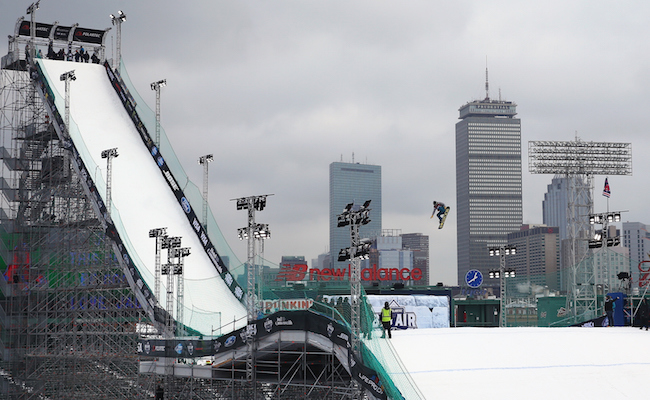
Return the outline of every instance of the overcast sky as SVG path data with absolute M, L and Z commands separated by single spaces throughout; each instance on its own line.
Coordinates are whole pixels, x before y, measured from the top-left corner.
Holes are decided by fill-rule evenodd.
M 122 26 L 122 56 L 134 84 L 153 109 L 156 99 L 148 84 L 166 78 L 169 85 L 162 90 L 162 123 L 188 175 L 201 187 L 203 170 L 196 160 L 203 154 L 214 153 L 215 161 L 210 164 L 209 204 L 222 230 L 239 258 L 246 259 L 245 245 L 236 239 L 236 229 L 246 225 L 246 214 L 236 210 L 231 198 L 272 193 L 265 210 L 257 214 L 257 221 L 270 224 L 272 236 L 265 244 L 265 257 L 276 264 L 282 255 L 301 255 L 310 260 L 328 249 L 328 164 L 338 160 L 382 165 L 383 228 L 430 235 L 431 283 L 456 284 L 455 131 L 459 107 L 469 101 L 485 98 L 486 59 L 489 70 L 490 96 L 515 102 L 522 127 L 524 223 L 542 223 L 541 201 L 552 176 L 528 173 L 528 142 L 532 140 L 563 140 L 608 141 L 633 143 L 633 176 L 610 176 L 610 210 L 627 210 L 622 219 L 650 224 L 647 133 L 650 104 L 650 56 L 648 52 L 650 3 L 642 1 L 408 1 L 271 0 L 203 1 L 140 0 L 136 1 L 41 0 L 36 21 L 102 29 L 112 26 L 108 15 L 122 9 L 128 17 Z M 31 1 L 14 0 L 0 2 L 0 28 L 9 36 Z M 430 218 L 434 198 L 453 207 L 443 231 Z M 606 200 L 601 194 L 605 177 L 595 177 L 595 212 L 607 212 Z M 116 31 L 112 29 L 107 40 L 107 55 L 112 57 Z M 0 54 L 7 54 L 7 40 L 0 43 Z

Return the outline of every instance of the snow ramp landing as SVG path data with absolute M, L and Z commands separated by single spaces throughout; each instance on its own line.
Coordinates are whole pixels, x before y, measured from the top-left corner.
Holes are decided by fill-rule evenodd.
M 40 59 L 36 59 L 32 75 L 37 76 L 46 107 L 54 118 L 57 131 L 71 151 L 72 165 L 80 175 L 89 196 L 94 199 L 98 212 L 106 224 L 108 234 L 116 241 L 121 262 L 143 306 L 154 315 L 156 310 L 164 309 L 168 282 L 164 275 L 160 282 L 160 298 L 157 303 L 154 295 L 156 260 L 156 241 L 148 235 L 151 229 L 167 228 L 168 237 L 182 237 L 182 247 L 189 247 L 191 254 L 184 259 L 184 291 L 180 297 L 182 305 L 182 324 L 205 335 L 211 335 L 213 330 L 228 322 L 233 329 L 246 325 L 245 293 L 233 278 L 194 211 L 194 206 L 183 191 L 188 182 L 180 184 L 165 158 L 176 159 L 169 146 L 164 155 L 148 132 L 155 132 L 155 126 L 140 119 L 134 98 L 121 77 L 107 63 L 103 65 Z M 118 157 L 111 159 L 111 204 L 106 204 L 107 159 L 102 157 L 102 151 L 117 148 Z M 61 75 L 73 70 L 76 80 L 69 80 L 69 127 L 65 129 L 65 112 L 66 84 Z M 176 287 L 173 291 L 175 310 L 177 301 Z

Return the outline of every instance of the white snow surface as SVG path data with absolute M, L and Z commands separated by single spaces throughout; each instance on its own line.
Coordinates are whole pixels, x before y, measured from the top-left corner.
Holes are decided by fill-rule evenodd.
M 463 328 L 401 330 L 393 332 L 392 345 L 426 399 L 638 399 L 649 398 L 648 375 L 650 371 L 650 332 L 629 327 L 595 328 Z
M 97 186 L 104 201 L 107 160 L 100 157 L 103 150 L 117 148 L 119 156 L 112 161 L 112 201 L 114 205 L 112 215 L 121 238 L 130 242 L 136 254 L 130 254 L 150 288 L 154 290 L 155 250 L 155 240 L 149 237 L 149 229 L 166 227 L 168 236 L 182 236 L 182 247 L 191 247 L 191 254 L 185 260 L 184 322 L 207 335 L 212 327 L 217 328 L 219 321 L 231 322 L 246 315 L 246 309 L 232 294 L 215 269 L 172 192 L 111 85 L 103 65 L 50 60 L 39 60 L 55 93 L 56 106 L 64 118 L 65 105 L 65 83 L 59 79 L 61 74 L 70 70 L 75 70 L 76 80 L 70 82 L 70 109 L 71 121 L 78 129 L 71 128 L 71 136 Z M 165 306 L 166 277 L 161 278 L 161 305 Z M 164 264 L 167 251 L 163 251 Z

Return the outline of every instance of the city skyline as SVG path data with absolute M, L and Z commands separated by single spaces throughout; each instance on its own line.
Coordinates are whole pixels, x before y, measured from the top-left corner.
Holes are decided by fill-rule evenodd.
M 203 170 L 196 160 L 205 153 L 214 153 L 215 161 L 210 164 L 210 206 L 230 246 L 240 259 L 245 259 L 245 245 L 237 240 L 237 230 L 246 222 L 229 199 L 274 192 L 262 216 L 274 234 L 265 244 L 265 256 L 276 264 L 282 255 L 303 255 L 309 260 L 328 250 L 328 164 L 340 158 L 383 166 L 383 227 L 430 235 L 432 283 L 456 284 L 456 231 L 453 124 L 458 120 L 458 106 L 472 99 L 484 99 L 486 56 L 490 74 L 490 97 L 516 100 L 522 124 L 523 223 L 538 224 L 542 221 L 541 202 L 552 177 L 527 173 L 526 146 L 530 140 L 572 140 L 577 136 L 586 141 L 619 141 L 632 143 L 635 156 L 648 152 L 646 112 L 649 100 L 646 94 L 648 57 L 640 52 L 650 31 L 645 21 L 650 5 L 639 3 L 604 5 L 584 1 L 531 4 L 511 1 L 450 3 L 418 1 L 407 5 L 373 1 L 312 3 L 279 0 L 270 4 L 254 2 L 197 2 L 180 7 L 171 1 L 107 1 L 99 3 L 75 0 L 63 3 L 42 0 L 36 21 L 103 29 L 109 27 L 107 55 L 112 55 L 116 31 L 107 15 L 123 9 L 128 18 L 122 26 L 122 56 L 134 85 L 152 109 L 156 100 L 149 83 L 165 78 L 168 84 L 161 92 L 161 121 L 189 177 L 200 184 Z M 645 207 L 645 171 L 650 169 L 650 160 L 637 156 L 632 177 L 608 177 L 611 189 L 610 210 L 630 210 L 622 215 L 623 221 L 650 222 L 650 210 Z M 8 36 L 32 0 L 3 3 L 0 24 Z M 429 218 L 434 198 L 453 206 L 443 231 Z M 607 200 L 599 195 L 605 177 L 595 178 L 594 212 L 605 212 Z M 6 54 L 7 41 L 0 41 L 0 54 Z

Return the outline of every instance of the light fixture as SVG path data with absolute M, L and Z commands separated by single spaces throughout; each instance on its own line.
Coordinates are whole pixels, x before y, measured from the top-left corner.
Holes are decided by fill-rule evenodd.
M 199 161 L 199 164 L 203 165 L 207 163 L 212 162 L 214 159 L 213 154 L 209 154 L 200 157 L 198 163 Z
M 118 16 L 116 16 L 113 14 L 109 14 L 110 19 L 111 18 L 113 25 L 126 21 L 126 17 L 125 13 L 121 10 L 118 11 Z
M 165 87 L 166 85 L 166 79 L 163 79 L 156 82 L 154 82 L 150 84 L 152 90 L 158 90 L 162 87 Z
M 60 79 L 61 81 L 72 80 L 72 81 L 76 80 L 76 77 L 74 71 L 76 70 L 71 70 L 60 75 Z
M 26 13 L 27 14 L 32 14 L 32 13 L 40 8 L 40 0 L 36 1 L 38 2 L 33 3 L 27 8 Z
M 238 237 L 241 241 L 242 240 L 248 239 L 248 229 L 246 228 L 238 228 Z
M 155 229 L 151 229 L 149 232 L 149 237 L 151 238 L 165 236 L 167 228 L 157 228 Z
M 113 148 L 111 149 L 103 150 L 101 154 L 102 159 L 103 158 L 107 158 L 118 157 L 118 155 L 117 148 Z

